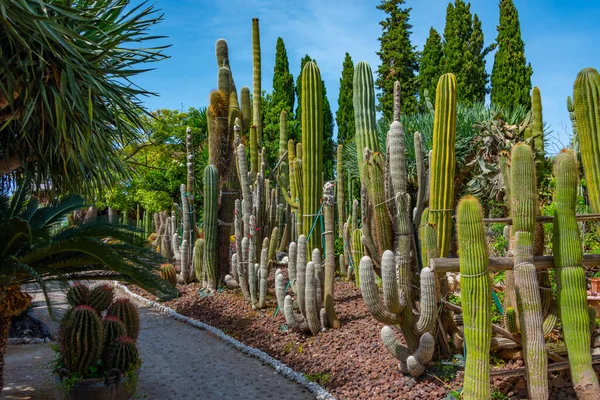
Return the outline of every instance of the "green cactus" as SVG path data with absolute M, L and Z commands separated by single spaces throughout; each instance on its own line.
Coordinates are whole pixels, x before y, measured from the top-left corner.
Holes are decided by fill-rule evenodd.
M 216 290 L 217 280 L 217 269 L 215 255 L 217 251 L 217 226 L 218 204 L 219 191 L 218 188 L 218 173 L 215 165 L 208 165 L 204 171 L 204 227 L 203 229 L 205 236 L 204 267 L 206 270 L 208 289 L 212 291 Z
M 252 39 L 253 61 L 253 97 L 252 101 L 253 105 L 253 123 L 256 127 L 257 137 L 257 143 L 259 147 L 262 142 L 261 104 L 262 95 L 261 84 L 261 52 L 260 43 L 259 20 L 258 18 L 252 18 Z
M 463 399 L 486 399 L 490 397 L 490 348 L 492 333 L 492 324 L 491 317 L 492 311 L 491 282 L 488 270 L 488 256 L 486 239 L 483 222 L 483 211 L 477 199 L 471 196 L 465 196 L 459 203 L 457 209 L 457 230 L 460 255 L 461 290 L 464 327 L 464 336 L 467 357 L 465 366 Z
M 63 360 L 66 367 L 71 373 L 82 372 L 91 366 L 96 364 L 101 355 L 103 335 L 103 331 L 102 322 L 97 312 L 90 305 L 80 305 L 74 309 L 71 316 L 66 320 L 61 328 L 61 340 L 60 347 Z
M 89 305 L 93 307 L 99 314 L 106 310 L 111 304 L 113 300 L 114 296 L 113 288 L 107 284 L 101 284 L 96 286 L 89 291 Z
M 590 350 L 591 340 L 588 315 L 585 271 L 582 262 L 583 255 L 578 226 L 575 217 L 576 210 L 578 174 L 576 158 L 572 150 L 563 150 L 557 157 L 555 163 L 556 190 L 555 201 L 557 206 L 554 214 L 553 237 L 554 264 L 556 272 L 557 291 L 564 336 L 568 351 L 571 373 L 575 390 L 579 399 L 600 399 L 600 388 L 596 374 L 593 369 Z
M 276 252 L 279 245 L 279 229 L 278 227 L 274 227 L 272 231 L 271 238 L 269 241 L 268 251 L 268 255 L 267 259 L 269 263 L 274 260 L 275 260 Z
M 134 339 L 126 336 L 121 336 L 115 340 L 111 348 L 110 354 L 108 358 L 108 362 L 107 367 L 111 369 L 115 368 L 124 373 L 132 369 L 132 368 L 136 369 L 140 363 L 137 347 Z
M 441 76 L 438 82 L 436 91 L 435 108 L 430 175 L 430 197 L 429 222 L 435 225 L 437 232 L 437 242 L 440 257 L 448 257 L 452 227 L 452 212 L 454 205 L 454 182 L 456 158 L 455 153 L 456 119 L 457 95 L 455 75 L 448 73 Z
M 339 144 L 337 148 L 337 154 L 336 173 L 337 183 L 336 188 L 337 192 L 338 214 L 338 236 L 343 239 L 344 233 L 343 235 L 344 229 L 343 228 L 346 221 L 346 215 L 345 211 L 346 203 L 344 185 L 344 180 L 343 153 L 343 145 Z
M 600 75 L 596 69 L 592 68 L 584 68 L 577 76 L 574 86 L 574 106 L 577 125 L 577 136 L 579 140 L 580 148 L 580 152 L 589 193 L 589 198 L 592 210 L 596 213 L 600 212 L 600 159 L 598 156 L 600 153 Z
M 279 149 L 278 156 L 281 160 L 287 150 L 288 143 L 287 124 L 287 112 L 283 109 L 280 114 L 280 124 Z M 289 190 L 289 164 L 285 161 L 281 161 L 279 168 L 279 182 L 282 186 L 282 190 Z M 279 203 L 283 203 L 283 198 L 279 198 Z
M 361 239 L 362 237 L 362 233 L 361 229 L 356 229 L 352 231 L 351 244 L 351 253 L 355 270 L 354 273 L 355 279 L 355 283 L 358 288 L 360 288 L 360 276 L 358 268 L 360 261 L 364 255 L 364 250 Z
M 302 182 L 303 186 L 302 205 L 303 220 L 302 225 L 303 232 L 307 237 L 320 207 L 320 200 L 323 183 L 323 86 L 319 69 L 315 63 L 311 61 L 305 64 L 302 73 L 302 151 Z M 316 224 L 308 242 L 308 249 L 321 248 L 321 230 L 320 225 Z
M 353 77 L 353 101 L 356 131 L 355 137 L 358 163 L 361 181 L 363 180 L 364 168 L 364 149 L 367 148 L 374 152 L 379 151 L 376 126 L 375 96 L 372 70 L 370 66 L 367 62 L 362 61 L 356 64 Z
M 543 161 L 544 151 L 543 124 L 541 95 L 540 91 L 538 87 L 534 87 L 532 91 L 532 118 L 533 122 L 532 127 L 532 135 L 533 141 L 532 145 L 537 159 L 541 158 Z
M 421 221 L 425 205 L 427 189 L 426 170 L 424 160 L 424 153 L 421 134 L 418 132 L 414 132 L 414 143 L 415 159 L 417 174 L 417 180 L 418 190 L 416 200 L 416 204 L 413 213 L 413 223 L 415 227 L 421 226 Z M 428 218 L 424 220 L 428 221 Z
M 243 86 L 240 93 L 241 97 L 242 126 L 241 134 L 246 134 L 251 124 L 252 113 L 251 108 L 250 94 L 250 90 L 247 86 Z
M 103 326 L 103 335 L 102 354 L 102 358 L 105 365 L 107 365 L 110 352 L 115 341 L 118 337 L 126 336 L 126 328 L 122 321 L 118 317 L 107 316 L 102 320 Z
M 90 292 L 88 286 L 84 285 L 80 283 L 76 283 L 67 291 L 67 300 L 69 304 L 74 308 L 81 305 L 89 305 L 90 300 L 89 297 Z
M 377 152 L 373 153 L 366 151 L 363 169 L 363 183 L 367 190 L 370 206 L 372 207 L 371 230 L 372 240 L 379 256 L 386 250 L 392 250 L 394 243 L 392 224 L 392 220 L 384 188 L 385 182 L 385 162 L 383 154 Z M 362 233 L 365 234 L 365 229 Z
M 162 264 L 160 267 L 160 275 L 161 279 L 170 282 L 174 287 L 177 283 L 177 273 L 173 265 L 171 264 Z
M 421 259 L 422 267 L 428 267 L 430 259 L 439 257 L 439 253 L 437 243 L 437 234 L 435 226 L 428 222 L 429 218 L 429 208 L 425 208 L 422 213 L 421 224 L 419 228 L 419 234 L 421 254 Z
M 190 245 L 194 237 L 192 223 L 192 216 L 190 210 L 190 200 L 189 198 L 190 194 L 187 190 L 186 185 L 182 184 L 180 187 L 182 207 L 182 219 L 183 225 L 181 251 L 181 277 L 186 284 L 193 280 L 194 274 L 193 268 L 191 264 L 192 252 Z
M 527 368 L 527 380 L 530 399 L 548 399 L 547 356 L 544 340 L 542 307 L 537 272 L 533 262 L 533 254 L 534 234 L 537 210 L 537 199 L 536 178 L 533 153 L 530 146 L 520 143 L 513 147 L 511 159 L 511 212 L 515 234 L 514 267 L 514 272 L 518 312 L 521 331 L 524 337 L 523 344 L 524 357 Z
M 197 280 L 202 283 L 203 272 L 204 250 L 204 244 L 205 242 L 203 238 L 201 238 L 196 240 L 193 251 L 193 266 L 195 274 Z
M 136 340 L 138 337 L 140 329 L 140 323 L 139 314 L 136 307 L 126 298 L 120 298 L 115 300 L 113 304 L 109 307 L 107 315 L 119 318 L 125 325 L 128 336 Z
M 249 137 L 250 145 L 249 143 L 250 151 L 250 180 L 253 181 L 256 179 L 256 176 L 260 167 L 259 163 L 257 135 L 257 128 L 255 124 L 250 127 L 250 139 Z
M 518 319 L 516 311 L 513 307 L 508 307 L 505 309 L 504 320 L 504 324 L 508 331 L 514 334 L 520 333 L 520 331 L 518 325 Z M 514 287 L 514 282 L 513 285 Z

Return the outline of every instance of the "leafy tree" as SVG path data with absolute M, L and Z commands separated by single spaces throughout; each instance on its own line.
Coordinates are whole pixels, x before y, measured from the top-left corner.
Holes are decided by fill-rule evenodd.
M 403 0 L 384 0 L 376 7 L 388 14 L 381 24 L 383 33 L 379 39 L 381 46 L 378 54 L 381 60 L 377 73 L 376 85 L 380 90 L 377 96 L 379 101 L 378 110 L 382 112 L 385 119 L 391 120 L 393 116 L 393 88 L 395 80 L 400 82 L 402 92 L 400 110 L 404 113 L 411 113 L 417 110 L 418 83 L 416 77 L 419 68 L 418 59 L 418 54 L 415 47 L 411 44 L 410 37 L 412 25 L 408 22 L 411 8 L 399 8 L 406 2 Z
M 338 102 L 338 109 L 336 112 L 336 121 L 338 128 L 338 132 L 337 139 L 339 144 L 342 144 L 348 140 L 353 140 L 355 133 L 355 123 L 353 103 L 353 80 L 354 64 L 350 55 L 346 52 L 345 58 L 343 64 L 342 75 L 340 79 L 340 84 Z
M 531 65 L 526 62 L 524 44 L 521 37 L 520 24 L 517 10 L 512 0 L 500 0 L 500 20 L 497 28 L 498 34 L 496 41 L 498 48 L 494 58 L 494 64 L 491 76 L 491 102 L 497 105 L 511 108 L 519 106 L 530 107 L 531 103 L 530 92 L 532 87 L 531 82 L 531 76 L 533 72 Z
M 425 92 L 427 92 L 430 100 L 433 101 L 435 94 L 438 81 L 443 72 L 443 64 L 442 66 L 443 52 L 442 39 L 439 33 L 432 27 L 422 53 L 419 75 L 419 83 L 421 108 L 425 109 L 426 99 Z
M 56 192 L 70 191 L 88 194 L 109 186 L 130 172 L 119 155 L 121 148 L 135 142 L 143 125 L 145 112 L 140 97 L 153 94 L 131 82 L 137 74 L 147 70 L 147 63 L 164 59 L 163 47 L 153 47 L 148 42 L 158 37 L 147 34 L 150 28 L 163 19 L 154 6 L 130 7 L 130 0 L 66 1 L 32 0 L 5 0 L 0 15 L 0 52 L 2 56 L 0 95 L 0 171 L 3 183 L 14 182 L 18 172 L 24 170 L 34 171 L 38 186 L 42 183 Z

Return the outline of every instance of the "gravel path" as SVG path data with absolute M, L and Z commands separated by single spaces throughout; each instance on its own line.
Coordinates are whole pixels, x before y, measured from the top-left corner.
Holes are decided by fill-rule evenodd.
M 204 399 L 208 400 L 247 399 L 265 400 L 270 399 L 303 400 L 314 399 L 308 390 L 276 373 L 271 367 L 264 365 L 258 360 L 243 354 L 206 332 L 192 327 L 146 307 L 140 307 L 141 324 L 142 328 L 138 342 L 142 364 L 137 393 L 140 398 L 153 399 Z
M 231 399 L 266 400 L 270 399 L 307 400 L 314 398 L 308 390 L 277 373 L 270 367 L 261 363 L 258 359 L 245 355 L 208 333 L 178 321 L 138 303 L 141 320 L 141 330 L 138 343 L 142 364 L 135 398 L 152 400 L 187 399 L 224 400 Z M 5 386 L 0 399 L 54 399 L 54 378 L 50 372 L 50 365 L 55 355 L 48 344 L 9 345 L 6 352 Z M 58 323 L 49 318 L 40 292 L 33 286 L 27 290 L 34 298 L 35 308 L 34 313 L 51 327 L 53 333 L 57 331 Z M 60 316 L 67 307 L 64 295 L 57 287 L 51 293 L 55 312 Z

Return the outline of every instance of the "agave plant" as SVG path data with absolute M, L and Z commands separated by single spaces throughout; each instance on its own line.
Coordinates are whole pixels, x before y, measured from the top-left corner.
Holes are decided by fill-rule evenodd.
M 138 285 L 164 299 L 177 296 L 176 290 L 172 285 L 161 279 L 155 269 L 163 260 L 145 244 L 145 240 L 138 235 L 135 228 L 103 222 L 76 225 L 64 227 L 60 226 L 67 214 L 84 206 L 83 200 L 75 196 L 64 197 L 45 207 L 39 207 L 37 200 L 29 197 L 27 185 L 21 184 L 10 200 L 6 195 L 0 196 L 0 387 L 3 387 L 4 355 L 10 318 L 24 310 L 29 302 L 29 297 L 20 290 L 22 284 L 38 283 L 47 299 L 46 282 L 51 281 L 65 281 L 71 279 L 120 280 Z

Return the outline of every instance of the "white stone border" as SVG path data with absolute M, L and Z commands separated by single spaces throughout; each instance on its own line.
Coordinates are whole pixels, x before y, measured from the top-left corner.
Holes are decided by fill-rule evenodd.
M 211 333 L 224 342 L 242 352 L 258 359 L 274 369 L 280 374 L 292 381 L 296 382 L 310 391 L 315 396 L 317 400 L 336 400 L 336 398 L 317 383 L 308 381 L 302 374 L 295 371 L 288 366 L 264 352 L 260 350 L 244 344 L 232 337 L 227 335 L 221 330 L 210 325 L 178 313 L 172 309 L 161 304 L 147 299 L 132 292 L 125 286 L 121 285 L 117 281 L 113 281 L 114 286 L 124 291 L 127 295 L 152 307 L 164 313 L 177 320 L 197 328 L 207 331 Z

